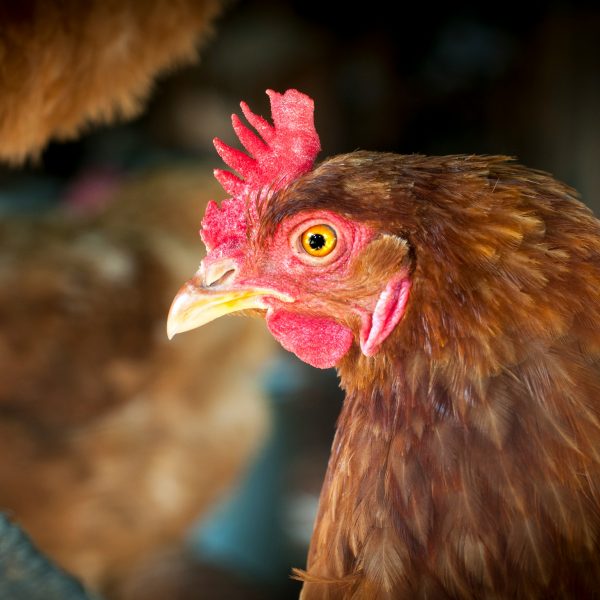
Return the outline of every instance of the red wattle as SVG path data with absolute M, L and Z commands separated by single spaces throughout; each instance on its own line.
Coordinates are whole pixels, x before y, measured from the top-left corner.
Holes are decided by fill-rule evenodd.
M 351 330 L 332 319 L 299 314 L 282 310 L 268 311 L 266 320 L 269 330 L 285 349 L 297 355 L 300 359 L 314 367 L 323 369 L 335 366 L 351 347 L 353 340 L 353 334 Z

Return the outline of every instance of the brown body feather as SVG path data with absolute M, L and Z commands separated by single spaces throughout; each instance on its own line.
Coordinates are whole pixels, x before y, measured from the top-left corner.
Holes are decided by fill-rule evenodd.
M 206 329 L 203 336 L 188 336 L 170 344 L 164 334 L 164 318 L 172 294 L 182 277 L 199 262 L 197 233 L 189 226 L 216 185 L 201 165 L 143 171 L 123 184 L 104 214 L 69 218 L 58 211 L 42 216 L 3 217 L 0 226 L 0 511 L 7 512 L 32 538 L 39 549 L 106 599 L 148 598 L 148 587 L 162 589 L 180 566 L 181 555 L 164 562 L 167 549 L 182 548 L 186 530 L 234 484 L 265 439 L 269 425 L 268 407 L 257 376 L 275 348 L 261 323 L 243 319 L 223 320 Z
M 37 155 L 50 138 L 72 138 L 90 123 L 106 123 L 121 117 L 131 117 L 139 112 L 157 74 L 182 63 L 188 63 L 196 59 L 198 42 L 205 36 L 221 4 L 220 0 L 107 0 L 80 2 L 76 0 L 22 0 L 17 3 L 4 2 L 0 6 L 0 86 L 2 90 L 0 101 L 0 159 L 20 162 L 29 155 Z
M 502 157 L 457 156 L 433 158 L 360 152 L 331 159 L 301 179 L 267 206 L 267 230 L 294 212 L 316 208 L 331 208 L 408 244 L 402 253 L 384 241 L 356 266 L 357 281 L 382 276 L 391 256 L 411 266 L 413 288 L 405 317 L 376 356 L 367 358 L 355 346 L 338 367 L 346 398 L 339 421 L 311 547 L 302 598 L 589 598 L 600 593 L 600 224 L 572 190 L 543 173 L 525 169 Z

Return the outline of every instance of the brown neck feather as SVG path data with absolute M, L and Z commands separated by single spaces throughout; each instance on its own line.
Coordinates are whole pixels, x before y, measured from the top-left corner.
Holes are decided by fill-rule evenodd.
M 331 194 L 313 193 L 324 175 L 330 181 L 337 167 L 343 170 L 338 189 L 342 210 L 406 240 L 413 250 L 412 288 L 405 316 L 377 355 L 365 358 L 355 346 L 338 368 L 346 397 L 335 438 L 310 551 L 303 598 L 371 598 L 596 597 L 600 584 L 600 329 L 600 224 L 567 188 L 542 173 L 527 170 L 497 158 L 445 157 L 430 159 L 358 154 L 323 163 L 303 185 L 308 203 L 328 202 Z M 378 188 L 370 195 L 371 169 L 378 164 Z
M 395 362 L 384 354 L 370 361 L 371 387 L 354 375 L 366 362 L 357 349 L 339 368 L 346 397 L 332 449 L 310 553 L 303 598 L 483 597 L 492 593 L 521 597 L 538 597 L 554 587 L 568 593 L 587 593 L 600 578 L 597 541 L 600 528 L 596 482 L 600 481 L 600 458 L 592 446 L 600 434 L 598 418 L 588 402 L 600 389 L 600 375 L 591 377 L 570 405 L 565 399 L 572 374 L 584 367 L 574 351 L 557 358 L 552 348 L 541 348 L 517 366 L 477 384 L 467 378 L 460 381 L 446 380 L 432 362 L 413 365 L 413 359 L 395 349 Z M 553 381 L 547 379 L 547 372 L 560 373 Z M 410 379 L 418 371 L 417 386 Z

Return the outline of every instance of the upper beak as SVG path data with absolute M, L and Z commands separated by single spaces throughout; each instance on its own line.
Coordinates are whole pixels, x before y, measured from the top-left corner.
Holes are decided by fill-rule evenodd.
M 202 264 L 195 276 L 183 285 L 173 300 L 169 313 L 167 323 L 167 335 L 170 340 L 177 334 L 194 329 L 227 314 L 238 311 L 252 309 L 264 309 L 268 308 L 264 301 L 266 297 L 276 298 L 285 302 L 292 302 L 293 298 L 279 291 L 269 288 L 238 285 L 236 281 L 236 270 L 230 261 L 223 260 L 212 264 L 208 269 Z

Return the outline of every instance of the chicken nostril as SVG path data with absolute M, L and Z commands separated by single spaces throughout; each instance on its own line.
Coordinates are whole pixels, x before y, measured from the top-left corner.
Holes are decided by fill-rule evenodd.
M 209 283 L 207 281 L 207 287 L 211 288 L 213 287 L 217 287 L 227 282 L 232 277 L 235 272 L 235 269 L 230 269 L 224 273 L 219 277 Z
M 232 260 L 221 260 L 208 263 L 202 263 L 198 274 L 200 277 L 202 283 L 202 287 L 207 288 L 217 287 L 229 281 L 235 274 L 237 270 L 236 265 Z

